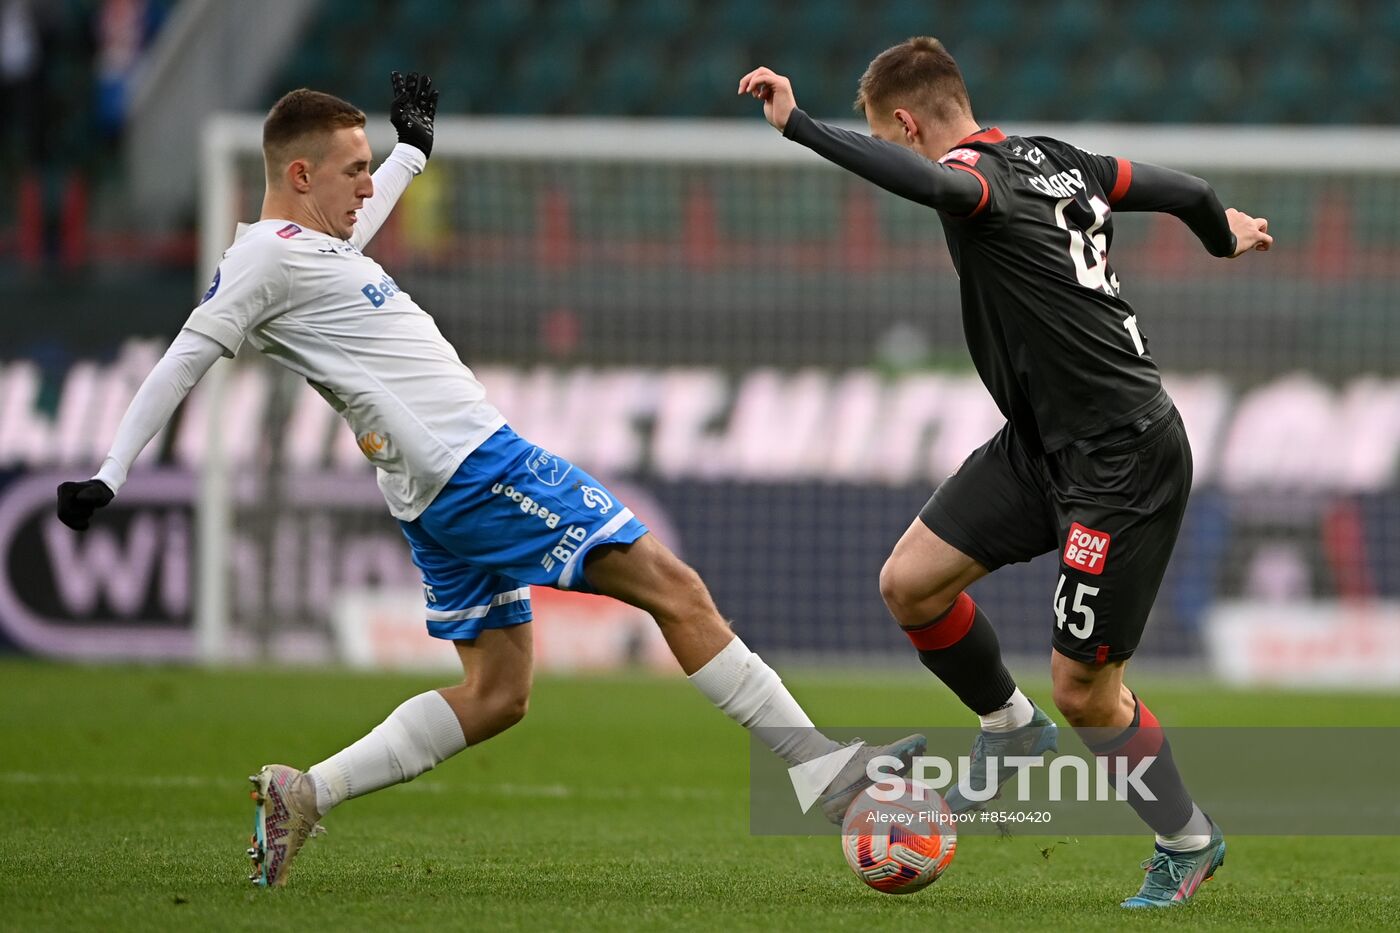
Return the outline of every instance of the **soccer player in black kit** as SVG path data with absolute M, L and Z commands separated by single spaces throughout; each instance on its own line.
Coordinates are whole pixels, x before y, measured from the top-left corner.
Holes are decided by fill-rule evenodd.
M 1095 753 L 1132 769 L 1151 758 L 1140 778 L 1153 799 L 1129 789 L 1128 802 L 1157 835 L 1141 888 L 1123 907 L 1165 907 L 1185 903 L 1224 860 L 1222 831 L 1194 804 L 1182 780 L 1159 722 L 1123 681 L 1125 664 L 1136 648 L 1177 537 L 1191 482 L 1191 453 L 1180 417 L 1163 388 L 1145 336 L 1108 263 L 1113 211 L 1161 211 L 1180 217 L 1213 256 L 1231 258 L 1272 245 L 1265 221 L 1222 207 L 1206 181 L 1165 168 L 1094 154 L 1053 138 L 1009 136 L 975 122 L 960 69 L 938 40 L 920 36 L 876 56 L 860 80 L 857 102 L 871 129 L 870 137 L 822 124 L 798 110 L 789 79 L 761 67 L 742 78 L 737 90 L 763 100 L 766 119 L 786 136 L 886 190 L 937 210 L 960 281 L 964 330 L 975 367 L 1008 423 L 939 487 L 891 553 L 880 575 L 881 595 L 928 668 L 981 718 L 969 786 L 985 787 L 987 758 L 1045 754 L 1056 748 L 1056 724 L 1019 691 L 1002 661 L 996 634 L 965 588 L 1000 566 L 1058 550 L 1061 570 L 1054 593 L 1051 668 L 1054 704 Z M 946 799 L 955 812 L 978 806 L 953 789 Z M 1003 766 L 997 774 L 1003 784 L 1015 771 Z

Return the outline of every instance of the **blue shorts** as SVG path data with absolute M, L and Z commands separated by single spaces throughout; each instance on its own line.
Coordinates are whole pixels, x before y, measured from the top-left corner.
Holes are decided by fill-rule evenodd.
M 647 527 L 595 479 L 576 466 L 521 438 L 505 425 L 468 456 L 426 510 L 412 522 L 400 522 L 424 584 L 429 634 L 449 640 L 473 640 L 482 629 L 507 627 L 531 621 L 529 584 L 588 591 L 582 567 L 589 550 L 600 545 L 632 543 L 647 533 Z

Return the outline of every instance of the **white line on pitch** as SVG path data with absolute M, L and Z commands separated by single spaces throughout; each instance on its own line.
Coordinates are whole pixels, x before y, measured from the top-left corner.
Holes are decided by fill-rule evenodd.
M 575 787 L 561 784 L 536 785 L 503 783 L 489 784 L 468 784 L 434 782 L 401 784 L 401 789 L 409 792 L 439 794 L 459 793 L 535 799 L 576 799 L 619 800 L 657 798 L 679 800 L 717 799 L 731 795 L 717 789 L 660 785 L 646 789 L 636 788 Z M 94 785 L 156 788 L 243 789 L 243 781 L 235 779 L 184 775 L 149 775 L 145 776 L 91 775 L 66 773 L 0 772 L 0 783 L 15 784 L 33 784 Z

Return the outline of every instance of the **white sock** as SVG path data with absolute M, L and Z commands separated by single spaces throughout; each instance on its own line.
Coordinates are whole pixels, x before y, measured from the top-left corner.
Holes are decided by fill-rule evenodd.
M 1024 727 L 1032 720 L 1034 708 L 1030 701 L 1017 687 L 1006 703 L 1000 708 L 988 714 L 979 716 L 981 730 L 989 732 L 1007 732 Z
M 1211 825 L 1209 819 L 1194 803 L 1191 817 L 1178 833 L 1170 835 L 1156 834 L 1156 844 L 1164 849 L 1175 852 L 1188 852 L 1201 849 L 1209 843 L 1211 836 Z
M 688 679 L 722 711 L 756 735 L 791 766 L 837 750 L 839 744 L 822 735 L 783 684 L 779 676 L 736 637 Z
M 394 710 L 386 720 L 354 744 L 308 769 L 316 788 L 317 807 L 322 815 L 348 798 L 355 797 L 395 784 L 409 781 L 465 748 L 467 744 L 455 714 L 440 693 L 432 691 L 410 698 Z

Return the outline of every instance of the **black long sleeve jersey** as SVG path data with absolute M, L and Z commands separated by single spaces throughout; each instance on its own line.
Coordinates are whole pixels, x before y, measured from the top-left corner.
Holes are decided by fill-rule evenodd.
M 1182 218 L 1214 256 L 1230 255 L 1236 246 L 1223 211 L 1210 186 L 1198 178 L 1161 167 L 1093 154 L 1051 137 L 1008 137 L 996 128 L 985 129 L 961 141 L 935 164 L 902 146 L 820 123 L 797 109 L 785 127 L 784 135 L 896 194 L 937 209 L 960 284 L 964 332 L 974 364 L 994 400 L 1028 450 L 1049 452 L 1129 423 L 1167 403 L 1159 373 L 1133 309 L 1119 294 L 1119 283 L 1107 259 L 1113 236 L 1112 209 L 1165 211 Z

